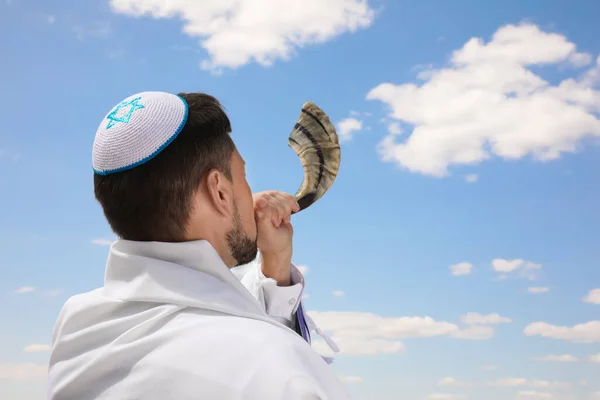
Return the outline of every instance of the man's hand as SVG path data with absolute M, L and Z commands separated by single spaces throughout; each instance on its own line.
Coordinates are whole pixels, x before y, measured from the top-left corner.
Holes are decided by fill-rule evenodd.
M 262 256 L 262 271 L 265 276 L 276 280 L 279 286 L 290 286 L 291 274 L 290 268 L 292 255 L 292 245 L 293 229 L 290 221 L 291 213 L 299 211 L 299 206 L 293 196 L 282 192 L 274 191 L 265 191 L 253 195 L 255 216 L 257 227 L 257 244 Z

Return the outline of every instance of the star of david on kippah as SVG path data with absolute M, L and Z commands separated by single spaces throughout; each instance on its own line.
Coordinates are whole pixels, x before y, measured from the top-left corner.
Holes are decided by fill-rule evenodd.
M 125 101 L 121 103 L 106 117 L 109 121 L 105 129 L 109 129 L 114 126 L 118 123 L 128 123 L 130 120 L 134 112 L 145 107 L 137 102 L 141 99 L 141 97 L 137 97 L 129 101 Z M 130 107 L 128 111 L 120 116 L 118 114 L 127 107 Z
M 165 92 L 153 91 L 147 91 L 132 95 L 117 103 L 108 114 L 104 116 L 99 125 L 94 140 L 92 152 L 92 163 L 94 172 L 99 175 L 106 175 L 126 171 L 141 165 L 152 159 L 167 147 L 178 135 L 186 124 L 188 112 L 188 106 L 185 100 L 180 96 Z

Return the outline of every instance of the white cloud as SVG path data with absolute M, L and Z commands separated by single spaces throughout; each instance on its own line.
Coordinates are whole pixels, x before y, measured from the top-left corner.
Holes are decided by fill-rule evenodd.
M 370 313 L 358 312 L 325 312 L 313 311 L 308 313 L 323 331 L 330 333 L 333 340 L 340 346 L 341 354 L 350 355 L 366 355 L 396 353 L 403 351 L 404 346 L 400 339 L 411 338 L 441 336 L 447 336 L 460 330 L 456 325 L 446 322 L 438 322 L 429 317 L 384 317 Z M 321 353 L 327 353 L 327 349 L 316 340 L 316 349 Z
M 542 388 L 551 389 L 568 388 L 572 386 L 572 383 L 568 382 L 557 381 L 537 380 L 532 380 L 521 378 L 506 378 L 487 383 L 491 386 L 506 387 L 521 387 Z
M 549 288 L 547 287 L 529 287 L 528 290 L 528 292 L 537 294 L 549 292 Z
M 437 382 L 437 385 L 441 386 L 456 387 L 462 387 L 469 386 L 468 382 L 464 382 L 452 377 L 444 377 Z
M 588 321 L 588 322 L 575 325 L 571 327 L 565 326 L 560 326 L 549 324 L 545 322 L 535 322 L 527 325 L 523 333 L 528 336 L 540 336 L 574 342 L 581 342 L 585 343 L 600 342 L 600 321 Z
M 270 66 L 277 60 L 289 60 L 297 50 L 308 45 L 324 43 L 347 32 L 353 32 L 369 27 L 374 20 L 375 12 L 369 5 L 367 0 L 307 0 L 300 2 L 293 0 L 241 0 L 237 1 L 153 0 L 110 0 L 110 6 L 114 12 L 135 17 L 149 16 L 157 19 L 166 18 L 180 18 L 183 22 L 183 32 L 189 36 L 199 39 L 199 44 L 208 54 L 209 59 L 201 62 L 202 69 L 218 72 L 223 68 L 238 68 L 253 61 L 263 66 Z
M 372 113 L 368 112 L 360 112 L 353 110 L 349 112 L 350 116 L 354 116 L 354 117 L 358 116 L 371 117 L 372 115 Z
M 322 330 L 338 333 L 347 330 L 347 334 L 353 336 L 374 336 L 391 339 L 398 338 L 404 338 L 427 337 L 445 335 L 457 330 L 456 325 L 445 322 L 438 322 L 429 317 L 384 317 L 370 313 L 345 311 L 347 312 L 327 311 L 313 311 L 308 313 Z
M 430 394 L 427 399 L 434 400 L 453 400 L 464 399 L 467 397 L 466 396 L 462 394 L 458 394 L 438 393 L 433 393 L 435 394 Z
M 458 382 L 455 378 L 451 377 L 447 377 L 440 379 L 437 383 L 438 385 L 443 386 L 450 386 L 454 385 Z
M 346 294 L 342 291 L 340 290 L 336 290 L 332 292 L 332 295 L 336 297 L 341 297 L 345 295 Z
M 473 267 L 474 266 L 470 263 L 466 262 L 460 262 L 462 263 L 455 264 L 450 266 L 449 269 L 451 270 L 451 274 L 455 276 L 460 276 L 467 275 L 471 274 Z
M 550 393 L 535 391 L 519 391 L 517 395 L 517 400 L 521 400 L 521 399 L 525 400 L 542 399 L 551 399 L 555 397 Z
M 499 258 L 492 260 L 492 269 L 497 272 L 504 274 L 504 275 L 513 272 L 518 271 L 522 277 L 524 277 L 530 280 L 535 280 L 539 271 L 540 271 L 543 265 L 529 261 L 521 259 L 514 259 L 510 260 Z
M 309 267 L 305 265 L 296 265 L 297 268 L 301 273 L 304 277 L 308 272 L 309 270 Z
M 495 271 L 500 272 L 511 272 L 517 268 L 524 261 L 519 259 L 515 260 L 496 259 L 492 261 L 492 267 Z
M 490 324 L 509 323 L 513 321 L 509 318 L 503 317 L 496 313 L 485 315 L 473 312 L 469 312 L 464 316 L 460 318 L 462 322 L 468 325 L 481 325 Z
M 525 260 L 519 259 L 508 260 L 504 259 L 494 259 L 492 262 L 492 267 L 495 271 L 500 272 L 508 273 L 514 271 L 519 268 L 522 268 L 527 262 Z
M 405 350 L 403 342 L 385 339 L 380 339 L 369 337 L 346 335 L 343 333 L 340 335 L 334 335 L 332 338 L 340 349 L 340 354 L 348 356 L 370 356 L 374 355 L 399 353 Z M 317 339 L 311 343 L 316 352 L 323 355 L 333 355 L 330 349 L 324 341 Z
M 361 383 L 364 381 L 363 378 L 362 378 L 358 376 L 343 376 L 339 378 L 342 380 L 340 381 L 347 383 Z
M 586 296 L 583 299 L 584 302 L 594 304 L 600 304 L 600 288 L 597 288 L 590 290 Z
M 478 181 L 479 177 L 479 175 L 477 174 L 469 174 L 465 176 L 465 181 L 469 183 L 474 183 Z
M 22 381 L 39 380 L 43 380 L 47 378 L 47 366 L 42 364 L 24 363 L 17 363 L 13 364 L 5 363 L 0 363 L 0 380 Z
M 51 346 L 46 344 L 31 344 L 24 347 L 23 351 L 30 353 L 37 352 L 47 352 L 51 350 Z
M 488 385 L 493 386 L 506 387 L 523 386 L 527 385 L 527 379 L 521 378 L 503 378 L 505 379 L 501 379 L 491 382 L 489 382 Z
M 399 135 L 403 133 L 402 127 L 401 127 L 399 123 L 395 122 L 393 122 L 388 125 L 388 132 L 392 135 Z
M 540 388 L 554 388 L 558 389 L 563 388 L 569 388 L 573 386 L 573 383 L 569 382 L 557 381 L 535 380 L 531 380 L 529 384 L 533 387 Z
M 564 355 L 549 355 L 537 358 L 537 360 L 541 361 L 556 362 L 577 362 L 578 360 L 575 356 L 567 354 L 562 354 Z
M 418 64 L 414 66 L 409 70 L 412 72 L 416 72 L 417 74 L 417 79 L 422 80 L 426 80 L 430 78 L 432 73 L 434 70 L 434 65 L 430 63 L 426 64 Z
M 99 239 L 95 239 L 91 240 L 91 243 L 95 245 L 104 246 L 110 246 L 113 244 L 114 240 L 101 238 L 97 238 Z
M 455 324 L 443 321 L 436 321 L 430 317 L 386 317 L 364 312 L 337 312 L 331 311 L 325 312 L 313 311 L 308 313 L 320 328 L 329 334 L 339 347 L 342 355 L 357 356 L 397 353 L 403 351 L 405 347 L 401 340 L 408 338 L 420 338 L 442 336 L 465 340 L 484 340 L 493 337 L 494 331 L 491 327 L 476 325 L 461 329 Z M 323 341 L 317 339 L 312 343 L 315 350 L 324 355 L 332 354 Z
M 560 34 L 543 32 L 535 25 L 525 23 L 518 25 L 506 25 L 497 30 L 487 44 L 480 38 L 472 38 L 453 53 L 448 66 L 419 73 L 418 78 L 425 81 L 419 84 L 409 83 L 402 84 L 382 83 L 367 93 L 367 99 L 380 101 L 391 109 L 390 117 L 413 126 L 412 132 L 402 140 L 390 134 L 380 142 L 378 148 L 383 161 L 396 163 L 409 171 L 439 177 L 447 176 L 452 165 L 473 165 L 496 157 L 506 160 L 520 159 L 529 156 L 539 161 L 547 161 L 559 158 L 564 152 L 576 152 L 583 138 L 600 135 L 600 120 L 596 115 L 600 109 L 600 92 L 593 87 L 600 78 L 600 58 L 587 70 L 574 72 L 572 77 L 553 85 L 537 74 L 538 67 L 566 65 L 574 69 L 592 63 L 592 55 L 577 52 L 576 45 Z
M 352 134 L 359 131 L 362 129 L 363 125 L 362 121 L 355 118 L 347 118 L 336 124 L 339 137 L 340 141 L 348 141 L 352 139 Z
M 451 336 L 457 339 L 472 340 L 486 340 L 492 338 L 494 334 L 494 330 L 492 327 L 486 326 L 473 325 L 468 327 L 464 329 L 459 330 L 451 334 Z
M 592 355 L 589 358 L 589 359 L 591 362 L 596 363 L 600 363 L 600 353 L 596 353 L 598 354 Z
M 27 286 L 19 288 L 14 292 L 20 294 L 35 292 L 34 291 L 37 289 L 34 287 Z

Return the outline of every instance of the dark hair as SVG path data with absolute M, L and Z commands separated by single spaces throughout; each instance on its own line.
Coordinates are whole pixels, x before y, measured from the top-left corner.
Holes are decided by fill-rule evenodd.
M 230 121 L 217 99 L 209 95 L 201 93 L 179 93 L 189 106 L 187 122 L 175 140 L 153 159 L 133 169 L 104 176 L 94 174 L 94 193 L 104 212 L 105 216 L 113 231 L 120 237 L 127 240 L 176 242 L 183 241 L 186 227 L 192 210 L 192 199 L 206 173 L 212 169 L 218 169 L 231 180 L 231 157 L 235 146 L 230 136 L 231 128 Z

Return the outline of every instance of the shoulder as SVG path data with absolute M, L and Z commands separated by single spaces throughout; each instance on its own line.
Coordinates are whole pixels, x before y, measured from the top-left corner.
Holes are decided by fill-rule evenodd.
M 102 298 L 101 291 L 103 290 L 100 288 L 84 293 L 74 295 L 67 299 L 60 311 L 55 323 L 54 332 L 54 336 L 66 325 L 78 321 L 82 322 L 80 316 L 85 320 L 85 316 L 90 316 L 90 311 L 93 310 L 106 303 Z

